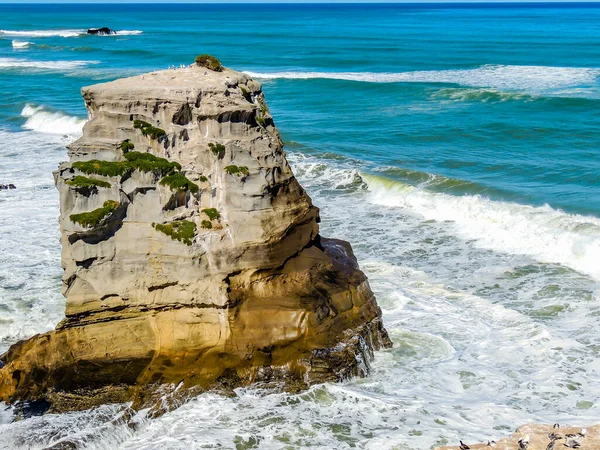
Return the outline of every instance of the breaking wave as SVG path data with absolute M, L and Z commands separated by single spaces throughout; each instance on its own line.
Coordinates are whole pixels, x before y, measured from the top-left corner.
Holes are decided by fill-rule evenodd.
M 21 111 L 21 116 L 27 118 L 27 121 L 23 124 L 23 128 L 43 133 L 56 134 L 78 135 L 81 134 L 82 128 L 85 123 L 85 119 L 66 115 L 60 112 L 51 112 L 46 110 L 41 106 L 36 106 L 28 104 Z
M 600 280 L 600 219 L 593 217 L 569 214 L 546 205 L 539 207 L 508 202 L 494 201 L 480 195 L 469 195 L 457 196 L 435 192 L 378 176 L 361 174 L 368 187 L 370 201 L 380 205 L 395 208 L 403 208 L 420 215 L 427 220 L 434 220 L 440 222 L 451 222 L 455 224 L 457 234 L 466 240 L 474 240 L 474 245 L 500 252 L 530 256 L 541 262 L 561 264 Z
M 58 29 L 56 30 L 0 30 L 0 36 L 29 37 L 75 37 L 87 35 L 87 29 Z M 138 35 L 144 32 L 140 30 L 116 30 L 117 34 L 115 35 L 107 35 L 107 36 L 130 35 Z
M 477 88 L 489 88 L 493 89 L 525 92 L 536 95 L 579 96 L 600 96 L 600 91 L 598 87 L 598 79 L 600 75 L 600 69 L 594 68 L 581 68 L 538 66 L 495 65 L 484 65 L 477 68 L 469 69 L 414 71 L 391 73 L 354 72 L 245 72 L 251 76 L 263 79 L 330 79 L 376 83 L 445 83 Z M 477 94 L 497 99 L 497 94 L 490 92 Z
M 33 43 L 25 41 L 21 41 L 13 40 L 12 43 L 12 47 L 16 49 L 23 49 L 28 47 Z
M 0 70 L 23 69 L 31 69 L 37 71 L 62 71 L 75 69 L 98 63 L 97 61 L 39 61 L 15 58 L 0 58 Z

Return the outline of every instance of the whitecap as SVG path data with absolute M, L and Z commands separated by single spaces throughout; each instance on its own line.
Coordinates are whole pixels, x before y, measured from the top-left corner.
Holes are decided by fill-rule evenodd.
M 525 92 L 533 94 L 569 96 L 569 88 L 586 88 L 582 91 L 575 91 L 577 95 L 600 95 L 597 86 L 600 69 L 592 68 L 504 65 L 484 65 L 473 69 L 413 71 L 390 73 L 358 72 L 316 72 L 312 71 L 300 72 L 257 72 L 245 71 L 248 75 L 261 79 L 332 79 L 376 83 L 444 83 L 479 88 L 487 88 Z
M 0 35 L 9 36 L 32 37 L 74 37 L 82 35 L 87 33 L 87 30 L 83 29 L 57 29 L 53 30 L 0 30 Z
M 30 69 L 36 71 L 66 71 L 75 69 L 98 63 L 98 61 L 40 61 L 16 58 L 0 58 L 0 70 L 5 69 Z
M 21 116 L 27 118 L 23 128 L 43 133 L 55 134 L 80 135 L 86 120 L 74 116 L 70 116 L 60 112 L 51 112 L 46 110 L 41 106 L 36 106 L 28 104 L 21 111 Z
M 12 43 L 12 47 L 15 49 L 23 49 L 28 47 L 33 43 L 25 41 L 21 41 L 13 40 Z

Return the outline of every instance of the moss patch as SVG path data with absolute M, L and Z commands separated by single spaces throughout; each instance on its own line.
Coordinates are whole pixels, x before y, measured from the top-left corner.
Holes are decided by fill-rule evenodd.
M 152 225 L 156 230 L 161 232 L 175 240 L 177 240 L 187 245 L 191 245 L 196 232 L 196 224 L 193 222 L 185 220 L 179 220 L 164 224 L 153 223 Z
M 211 151 L 213 154 L 221 159 L 225 155 L 226 147 L 222 144 L 217 143 L 217 144 L 213 143 L 209 143 L 208 146 Z
M 162 176 L 177 170 L 181 170 L 181 165 L 176 162 L 169 162 L 167 159 L 158 157 L 150 153 L 130 152 L 124 155 L 130 168 L 144 172 L 149 172 L 160 173 Z
M 248 167 L 244 166 L 228 165 L 230 166 L 225 167 L 225 171 L 229 174 L 232 175 L 245 176 L 249 174 L 249 170 Z
M 126 161 L 117 162 L 97 160 L 85 161 L 79 161 L 72 164 L 74 168 L 86 174 L 95 174 L 105 176 L 121 176 L 130 170 L 139 170 L 143 172 L 152 172 L 164 175 L 181 169 L 181 164 L 174 162 L 170 162 L 166 159 L 158 157 L 150 153 L 133 152 L 129 152 L 125 154 Z
M 211 221 L 207 220 L 203 220 L 201 223 L 201 227 L 204 229 L 212 229 L 212 225 Z
M 124 154 L 125 153 L 134 150 L 135 147 L 133 143 L 132 144 L 129 140 L 125 140 L 121 142 L 120 147 Z
M 207 68 L 207 69 L 219 72 L 223 71 L 223 67 L 219 60 L 211 55 L 205 54 L 201 54 L 196 57 L 195 60 L 196 65 Z
M 89 212 L 70 215 L 70 220 L 75 223 L 77 223 L 84 227 L 95 227 L 99 225 L 111 214 L 120 206 L 119 202 L 111 200 L 107 200 L 102 207 Z
M 215 220 L 220 218 L 221 217 L 217 209 L 215 208 L 208 208 L 202 210 L 202 213 L 206 214 L 206 216 L 208 216 L 210 220 Z
M 198 185 L 189 180 L 189 179 L 180 173 L 171 173 L 160 180 L 160 184 L 170 187 L 171 190 L 176 190 L 189 191 L 193 193 L 197 193 L 199 189 Z
M 159 139 L 166 136 L 166 132 L 162 129 L 155 127 L 149 123 L 141 120 L 134 120 L 134 128 L 140 129 L 144 136 L 148 136 L 152 139 Z
M 73 179 L 66 181 L 66 184 L 71 185 L 77 187 L 88 187 L 86 188 L 97 187 L 110 188 L 111 184 L 105 181 L 101 180 L 94 179 L 82 176 L 75 176 Z
M 208 180 L 208 178 L 206 176 L 202 175 L 199 177 L 199 181 L 202 182 L 207 182 Z

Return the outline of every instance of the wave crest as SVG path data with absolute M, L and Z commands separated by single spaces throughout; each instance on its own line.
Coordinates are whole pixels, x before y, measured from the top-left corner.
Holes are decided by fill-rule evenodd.
M 80 135 L 84 124 L 86 123 L 85 119 L 67 115 L 60 112 L 54 112 L 46 111 L 44 107 L 27 104 L 21 112 L 21 116 L 27 118 L 26 122 L 23 124 L 23 128 L 35 131 L 42 133 L 55 134 Z
M 253 77 L 263 79 L 331 79 L 362 82 L 379 83 L 439 83 L 454 84 L 476 88 L 488 88 L 501 90 L 525 92 L 535 95 L 543 95 L 600 97 L 600 91 L 597 85 L 600 69 L 563 67 L 500 65 L 484 65 L 478 68 L 468 69 L 414 71 L 391 73 L 353 72 L 244 72 Z

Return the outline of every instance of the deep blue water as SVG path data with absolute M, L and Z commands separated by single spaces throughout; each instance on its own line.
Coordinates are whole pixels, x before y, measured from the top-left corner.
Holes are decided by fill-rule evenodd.
M 0 126 L 18 130 L 24 120 L 20 115 L 25 104 L 41 105 L 73 115 L 86 116 L 78 88 L 97 81 L 191 62 L 196 54 L 206 52 L 218 56 L 228 67 L 278 77 L 265 83 L 266 95 L 284 139 L 301 143 L 307 151 L 328 152 L 359 159 L 373 168 L 401 168 L 471 182 L 454 188 L 453 194 L 482 193 L 492 198 L 536 205 L 548 204 L 566 211 L 600 216 L 600 159 L 597 152 L 600 133 L 600 9 L 597 4 L 507 5 L 226 5 L 0 5 L 0 29 L 8 31 L 63 29 L 75 30 L 104 25 L 117 30 L 141 30 L 143 34 L 111 37 L 16 36 L 0 32 Z M 69 69 L 44 70 L 45 61 L 89 61 Z M 304 80 L 293 79 L 306 72 L 322 72 L 324 78 Z M 352 71 L 372 82 L 339 80 Z M 13 40 L 35 43 L 20 51 L 11 46 Z M 31 61 L 35 67 L 15 68 L 13 62 Z M 414 184 L 400 172 L 388 171 L 388 175 Z

